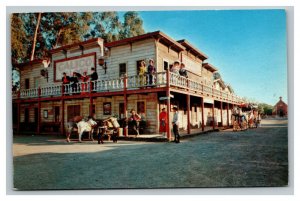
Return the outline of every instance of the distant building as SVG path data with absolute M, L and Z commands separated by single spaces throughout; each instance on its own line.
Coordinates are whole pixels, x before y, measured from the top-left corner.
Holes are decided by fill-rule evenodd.
M 280 99 L 273 108 L 273 115 L 277 115 L 281 117 L 289 115 L 288 114 L 288 108 L 287 104 L 283 101 L 282 102 L 282 97 L 279 97 Z

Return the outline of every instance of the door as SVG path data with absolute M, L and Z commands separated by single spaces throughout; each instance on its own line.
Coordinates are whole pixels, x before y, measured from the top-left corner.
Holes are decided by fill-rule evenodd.
M 73 120 L 74 117 L 76 116 L 80 116 L 80 105 L 71 105 L 67 107 L 67 117 L 68 121 Z
M 55 117 L 54 121 L 56 122 L 60 122 L 60 107 L 59 106 L 55 106 L 54 109 Z

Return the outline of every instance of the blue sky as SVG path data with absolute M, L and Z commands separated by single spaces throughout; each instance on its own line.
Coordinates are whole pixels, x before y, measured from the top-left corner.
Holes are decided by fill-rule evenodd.
M 233 87 L 237 95 L 250 98 L 273 105 L 279 100 L 279 96 L 282 96 L 284 101 L 287 102 L 287 57 L 286 34 L 286 18 L 284 10 L 205 10 L 193 11 L 143 11 L 139 12 L 144 22 L 144 27 L 146 32 L 150 32 L 159 30 L 176 40 L 182 39 L 186 39 L 203 52 L 210 58 L 206 61 L 212 64 L 218 68 L 224 81 Z

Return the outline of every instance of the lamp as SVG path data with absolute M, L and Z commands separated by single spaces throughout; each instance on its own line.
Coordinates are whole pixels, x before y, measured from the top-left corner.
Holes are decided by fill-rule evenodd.
M 104 57 L 100 57 L 98 60 L 98 64 L 105 70 L 105 75 L 106 73 L 106 71 L 107 67 L 106 62 Z
M 48 59 L 44 60 L 42 62 L 44 66 L 45 69 L 42 69 L 41 71 L 41 75 L 45 78 L 47 79 L 47 83 L 48 81 L 48 72 L 47 68 L 48 68 L 50 64 L 50 60 Z

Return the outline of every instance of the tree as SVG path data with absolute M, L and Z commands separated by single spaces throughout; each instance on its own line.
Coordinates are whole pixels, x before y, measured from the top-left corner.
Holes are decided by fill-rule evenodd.
M 137 12 L 133 11 L 129 11 L 124 14 L 124 22 L 122 25 L 122 29 L 120 33 L 120 38 L 122 39 L 137 36 L 145 33 L 144 29 L 143 28 L 143 21 L 139 16 Z
M 27 57 L 26 44 L 28 43 L 28 39 L 24 28 L 24 23 L 22 19 L 21 18 L 20 14 L 12 14 L 11 19 L 11 54 L 12 62 L 13 64 L 25 61 L 26 55 Z

